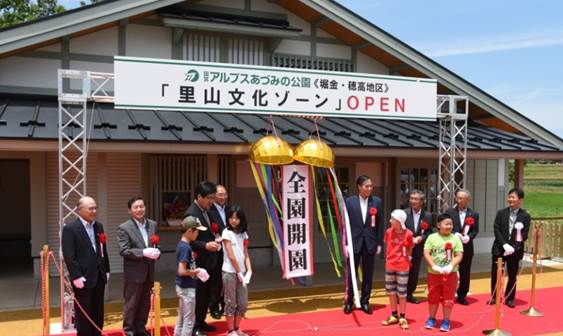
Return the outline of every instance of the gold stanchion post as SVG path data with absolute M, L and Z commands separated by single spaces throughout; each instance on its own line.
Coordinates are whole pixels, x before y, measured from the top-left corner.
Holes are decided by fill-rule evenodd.
M 43 294 L 43 308 L 43 336 L 50 336 L 50 316 L 49 277 L 49 269 L 48 265 L 49 257 L 49 249 L 48 245 L 43 245 L 43 248 L 41 252 L 41 271 L 43 284 L 42 288 Z
M 160 336 L 161 334 L 161 327 L 160 323 L 161 321 L 160 300 L 160 292 L 161 288 L 159 282 L 155 282 L 154 285 L 153 289 L 154 301 L 154 335 L 156 336 Z
M 502 273 L 503 267 L 502 258 L 499 257 L 497 260 L 497 277 L 495 293 L 496 293 L 495 298 L 496 305 L 495 314 L 495 330 L 484 330 L 483 334 L 487 335 L 500 336 L 510 336 L 511 334 L 507 332 L 500 329 L 501 321 L 501 295 L 502 289 L 501 287 L 503 274 Z
M 541 232 L 541 224 L 537 222 L 534 226 L 534 235 L 532 265 L 531 295 L 529 308 L 520 312 L 521 314 L 526 315 L 532 317 L 542 317 L 545 315 L 539 311 L 534 307 L 535 303 L 535 295 L 536 273 L 537 257 L 539 245 L 539 239 Z

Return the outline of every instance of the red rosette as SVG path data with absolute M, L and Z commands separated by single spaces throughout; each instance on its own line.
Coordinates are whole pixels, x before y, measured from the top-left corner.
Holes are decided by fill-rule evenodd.
M 154 234 L 152 236 L 151 234 L 150 240 L 151 244 L 155 247 L 160 244 L 160 237 L 158 235 Z
M 371 207 L 370 210 L 370 214 L 371 216 L 375 216 L 377 213 L 377 208 L 373 207 Z
M 449 242 L 446 242 L 444 246 L 445 250 L 451 250 L 453 249 L 453 245 L 452 243 L 448 241 Z
M 219 225 L 217 223 L 213 222 L 212 221 L 210 228 L 212 233 L 214 234 L 218 234 L 219 230 Z
M 105 244 L 107 240 L 107 237 L 104 232 L 100 232 L 99 234 L 98 232 L 98 237 L 100 244 Z
M 424 221 L 422 221 L 420 226 L 423 231 L 424 229 L 424 231 L 428 229 L 429 227 L 429 226 L 428 222 Z
M 464 223 L 466 225 L 470 226 L 474 225 L 475 221 L 473 217 L 466 217 Z

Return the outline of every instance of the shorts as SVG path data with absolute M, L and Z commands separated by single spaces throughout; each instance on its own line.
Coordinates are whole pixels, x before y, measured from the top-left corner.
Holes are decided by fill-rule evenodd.
M 428 273 L 428 291 L 429 289 L 428 300 L 429 304 L 437 304 L 441 303 L 444 305 L 452 306 L 454 299 L 457 287 L 458 277 L 457 273 L 451 273 L 447 275 L 437 274 Z
M 400 297 L 407 297 L 407 286 L 409 273 L 408 271 L 404 272 L 397 271 L 391 270 L 385 271 L 385 286 L 386 294 L 389 295 L 396 294 Z

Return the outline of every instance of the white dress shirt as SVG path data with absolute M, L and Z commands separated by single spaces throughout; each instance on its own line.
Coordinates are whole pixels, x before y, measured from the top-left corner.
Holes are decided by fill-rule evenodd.
M 147 220 L 146 222 L 146 218 L 143 223 L 141 223 L 135 219 L 133 217 L 133 219 L 137 226 L 139 230 L 140 231 L 144 242 L 147 247 L 149 246 L 148 241 L 148 235 L 146 226 Z
M 359 198 L 360 204 L 362 219 L 362 225 L 363 223 L 364 225 L 367 214 L 368 208 L 368 201 L 369 197 L 364 199 L 360 195 Z
M 91 242 L 93 248 L 95 253 L 97 250 L 96 245 L 95 234 L 94 230 L 93 225 L 95 221 L 94 221 L 91 223 L 89 223 L 82 218 L 80 217 L 78 217 L 81 222 L 84 226 L 86 230 L 88 236 Z
M 414 232 L 417 232 L 420 219 L 421 213 L 421 209 L 417 212 L 413 209 L 412 208 L 414 227 Z

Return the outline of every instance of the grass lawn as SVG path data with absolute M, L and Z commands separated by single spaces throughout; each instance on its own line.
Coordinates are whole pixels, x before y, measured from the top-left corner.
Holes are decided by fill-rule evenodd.
M 551 164 L 547 164 L 527 163 L 524 169 L 525 199 L 524 205 L 533 217 L 563 217 L 563 165 Z

